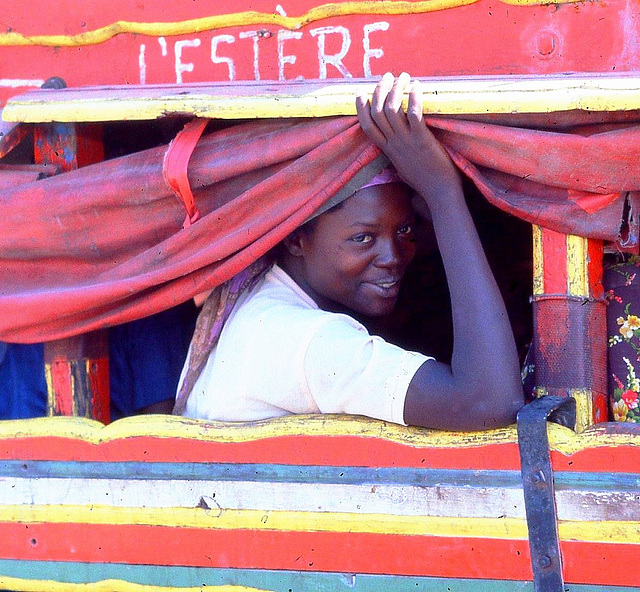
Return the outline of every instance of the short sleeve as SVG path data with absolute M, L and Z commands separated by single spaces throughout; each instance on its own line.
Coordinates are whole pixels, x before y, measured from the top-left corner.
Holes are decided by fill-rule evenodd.
M 409 383 L 420 366 L 426 361 L 432 359 L 419 353 L 407 351 L 376 336 L 371 336 L 364 327 L 349 317 L 334 314 L 332 319 L 318 327 L 308 344 L 304 360 L 304 371 L 309 391 L 322 413 L 343 413 L 363 415 L 404 425 L 404 403 Z

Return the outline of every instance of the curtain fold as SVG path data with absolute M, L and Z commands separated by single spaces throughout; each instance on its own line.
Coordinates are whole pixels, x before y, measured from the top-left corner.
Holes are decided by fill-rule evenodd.
M 249 122 L 202 137 L 192 155 L 187 173 L 202 218 L 183 230 L 184 208 L 163 180 L 163 146 L 37 181 L 13 185 L 0 192 L 0 341 L 37 342 L 60 338 L 136 319 L 166 309 L 224 282 L 271 249 L 366 168 L 379 166 L 380 152 L 365 137 L 354 117 Z M 591 126 L 582 115 L 564 114 L 561 126 L 545 125 L 540 116 L 518 116 L 518 128 L 501 121 L 468 121 L 452 118 L 430 118 L 426 121 L 459 166 L 493 204 L 525 220 L 563 232 L 611 240 L 622 238 L 629 245 L 638 245 L 635 205 L 640 186 L 640 116 L 598 115 Z
M 616 123 L 619 115 L 611 114 L 612 122 L 606 122 L 606 114 L 599 115 L 597 124 L 584 124 L 584 114 L 576 114 L 576 126 L 561 130 L 534 129 L 481 122 L 430 118 L 428 122 L 457 165 L 470 177 L 488 200 L 498 207 L 529 222 L 561 232 L 620 242 L 627 248 L 638 248 L 637 230 L 621 235 L 636 213 L 637 192 L 640 188 L 640 116 L 628 117 L 628 123 Z M 566 126 L 572 119 L 566 113 L 561 122 Z M 531 122 L 540 122 L 542 116 L 534 116 Z

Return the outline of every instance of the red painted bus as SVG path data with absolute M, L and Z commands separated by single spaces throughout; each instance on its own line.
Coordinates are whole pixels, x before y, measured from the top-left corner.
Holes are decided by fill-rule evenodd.
M 603 288 L 604 253 L 638 250 L 635 205 L 638 167 L 631 140 L 640 119 L 640 6 L 626 0 L 608 2 L 455 0 L 291 3 L 241 2 L 232 10 L 210 0 L 177 3 L 116 0 L 110 3 L 35 0 L 27 5 L 11 3 L 0 38 L 0 181 L 8 214 L 0 254 L 5 270 L 0 291 L 1 341 L 45 341 L 49 417 L 0 421 L 0 589 L 23 590 L 357 590 L 640 591 L 640 576 L 633 560 L 640 548 L 640 432 L 634 420 L 640 390 L 632 358 L 613 389 L 607 386 L 607 355 L 620 341 L 633 345 L 637 318 L 628 307 L 606 328 L 607 302 L 617 302 L 618 288 Z M 109 305 L 84 293 L 68 292 L 52 203 L 91 203 L 94 193 L 133 193 L 135 176 L 113 164 L 117 157 L 138 159 L 130 136 L 153 137 L 153 187 L 162 187 L 162 161 L 170 139 L 187 122 L 206 119 L 213 134 L 226 133 L 237 120 L 317 121 L 322 126 L 354 113 L 354 95 L 369 91 L 384 72 L 408 71 L 426 81 L 425 106 L 444 143 L 462 156 L 456 162 L 472 180 L 469 190 L 495 262 L 522 352 L 532 342 L 534 361 L 528 360 L 536 400 L 520 415 L 518 426 L 475 433 L 457 433 L 404 427 L 361 417 L 304 416 L 238 424 L 159 415 L 108 421 L 108 368 L 103 329 L 115 319 L 135 319 L 164 299 L 161 283 L 138 285 L 123 317 L 112 311 L 66 321 L 59 307 L 81 296 L 84 311 Z M 13 269 L 36 252 L 49 253 L 47 288 L 35 289 Z M 549 172 L 568 181 L 537 179 L 535 188 L 517 163 L 571 161 L 573 170 Z M 189 205 L 175 199 L 165 228 L 167 241 L 189 226 Z M 151 196 L 135 212 L 131 244 L 143 245 L 144 227 L 152 227 Z M 633 288 L 633 258 L 621 284 Z M 501 150 L 515 169 L 497 169 Z

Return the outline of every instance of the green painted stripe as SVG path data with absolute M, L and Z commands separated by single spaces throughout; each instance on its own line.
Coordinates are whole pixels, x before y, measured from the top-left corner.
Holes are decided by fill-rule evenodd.
M 493 488 L 500 487 L 517 488 L 521 487 L 520 471 L 411 468 L 316 466 L 269 464 L 220 463 L 110 462 L 70 461 L 28 461 L 8 460 L 0 462 L 0 477 L 51 478 L 190 480 L 274 482 L 279 483 L 366 484 L 437 486 L 469 486 L 481 488 Z M 610 473 L 556 472 L 553 477 L 557 489 L 616 491 L 638 491 L 640 487 L 640 475 L 636 473 Z
M 150 566 L 119 564 L 100 564 L 33 561 L 0 560 L 0 586 L 4 577 L 20 578 L 26 580 L 50 580 L 69 584 L 94 583 L 109 579 L 114 579 L 136 584 L 163 587 L 197 587 L 230 585 L 251 587 L 279 592 L 386 592 L 396 591 L 443 592 L 533 592 L 532 582 L 471 579 L 351 574 L 265 570 L 218 569 L 208 568 Z M 640 592 L 640 587 L 630 587 L 566 584 L 564 588 L 565 592 Z

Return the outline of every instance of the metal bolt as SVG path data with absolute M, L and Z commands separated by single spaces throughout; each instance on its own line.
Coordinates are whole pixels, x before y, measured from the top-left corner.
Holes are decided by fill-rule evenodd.
M 537 484 L 546 482 L 546 478 L 544 473 L 542 469 L 538 469 L 533 471 L 530 478 L 532 483 Z
M 548 556 L 544 555 L 542 556 L 541 556 L 538 563 L 541 568 L 546 569 L 550 567 L 552 563 L 551 558 Z

